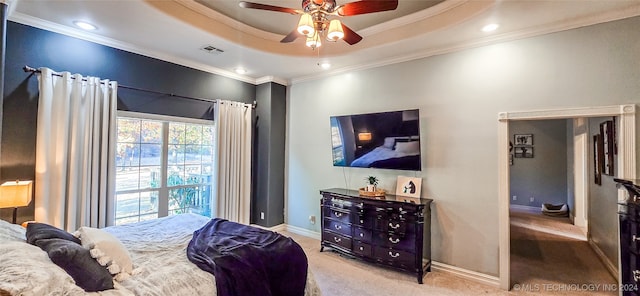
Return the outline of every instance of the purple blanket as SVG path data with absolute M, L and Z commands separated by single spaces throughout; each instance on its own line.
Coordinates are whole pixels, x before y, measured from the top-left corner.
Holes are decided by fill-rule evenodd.
M 268 296 L 299 296 L 304 295 L 307 273 L 307 259 L 301 247 L 291 239 L 274 232 L 221 219 L 215 218 L 200 229 L 195 231 L 187 249 L 188 259 L 202 269 L 215 275 L 217 295 L 225 296 L 263 295 Z

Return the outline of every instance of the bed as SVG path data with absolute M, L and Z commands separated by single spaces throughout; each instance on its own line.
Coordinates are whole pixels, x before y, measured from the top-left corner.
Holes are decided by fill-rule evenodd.
M 356 159 L 349 165 L 353 167 L 386 168 L 393 169 L 399 169 L 397 168 L 420 170 L 420 143 L 417 136 L 412 137 L 389 137 L 385 138 L 384 143 Z
M 213 275 L 200 269 L 187 258 L 186 249 L 193 236 L 194 232 L 210 222 L 210 218 L 193 214 L 183 214 L 125 225 L 107 227 L 102 230 L 117 238 L 127 250 L 133 263 L 133 269 L 130 276 L 125 277 L 119 281 L 113 281 L 115 288 L 98 292 L 86 292 L 76 284 L 71 276 L 52 261 L 44 250 L 26 242 L 25 230 L 22 226 L 16 225 L 0 220 L 0 284 L 0 295 L 7 292 L 11 295 L 176 295 L 216 295 L 216 283 Z M 310 270 L 308 270 L 304 295 L 309 296 L 321 295 Z

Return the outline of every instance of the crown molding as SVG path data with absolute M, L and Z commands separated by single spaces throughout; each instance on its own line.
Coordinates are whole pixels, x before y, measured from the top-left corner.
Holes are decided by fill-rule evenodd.
M 265 76 L 256 79 L 255 84 L 258 85 L 265 83 L 272 82 L 276 83 L 286 86 L 290 85 L 288 80 L 277 77 L 271 76 Z
M 363 29 L 357 32 L 362 36 L 365 37 L 383 32 L 388 30 L 397 28 L 414 23 L 424 20 L 443 13 L 469 2 L 469 0 L 446 0 L 426 9 L 398 18 L 390 20 L 386 22 L 374 25 Z
M 527 38 L 584 27 L 628 18 L 635 17 L 640 15 L 640 5 L 635 5 L 625 8 L 588 16 L 549 24 L 537 27 L 529 28 L 521 30 L 463 42 L 445 47 L 433 48 L 402 56 L 378 61 L 374 63 L 362 64 L 338 69 L 320 74 L 314 75 L 303 76 L 291 79 L 291 85 L 298 83 L 320 79 L 339 74 L 363 70 L 380 67 L 443 54 L 451 53 L 467 49 L 475 48 L 487 45 Z
M 262 30 L 256 28 L 245 24 L 227 16 L 216 11 L 204 5 L 192 0 L 172 0 L 194 11 L 207 17 L 222 23 L 232 28 L 240 31 L 244 33 L 250 34 L 268 40 L 279 42 L 283 37 L 283 35 L 277 34 Z
M 129 43 L 123 42 L 110 38 L 90 33 L 37 18 L 17 12 L 9 16 L 9 20 L 12 21 L 68 36 L 84 40 L 122 50 L 173 63 L 214 74 L 241 81 L 253 84 L 257 84 L 256 79 L 218 68 L 186 59 L 136 46 Z M 37 67 L 43 65 L 32 65 Z

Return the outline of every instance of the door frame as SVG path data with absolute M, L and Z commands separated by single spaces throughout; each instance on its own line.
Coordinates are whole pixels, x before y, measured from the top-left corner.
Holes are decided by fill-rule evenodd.
M 533 120 L 564 119 L 615 116 L 619 116 L 618 139 L 618 154 L 617 177 L 628 179 L 635 179 L 636 173 L 636 117 L 636 105 L 632 104 L 607 106 L 527 111 L 499 112 L 498 117 L 498 150 L 499 188 L 498 192 L 499 204 L 499 280 L 500 288 L 507 290 L 511 288 L 510 277 L 510 230 L 509 207 L 510 203 L 509 194 L 510 189 L 509 140 L 509 122 L 517 120 Z M 618 189 L 618 199 L 624 198 L 624 192 Z

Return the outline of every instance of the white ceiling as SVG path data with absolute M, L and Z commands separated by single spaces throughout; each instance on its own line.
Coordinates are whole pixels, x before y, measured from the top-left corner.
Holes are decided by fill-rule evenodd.
M 297 25 L 298 16 L 283 13 L 240 8 L 237 0 L 168 0 L 160 1 L 86 0 L 59 0 L 55 1 L 15 0 L 10 2 L 10 20 L 211 72 L 253 83 L 272 81 L 283 83 L 293 83 L 345 71 L 383 65 L 498 42 L 543 34 L 640 15 L 640 0 L 504 0 L 500 1 L 456 0 L 435 1 L 401 0 L 396 11 L 342 18 L 343 22 L 365 38 L 353 47 L 344 42 L 326 43 L 316 51 L 306 48 L 300 39 L 286 45 L 278 42 Z M 299 9 L 301 0 L 255 0 L 255 2 Z M 71 23 L 76 20 L 84 20 L 98 26 L 98 30 L 88 33 L 77 28 Z M 217 56 L 200 49 L 208 44 L 225 51 Z M 488 23 L 497 23 L 501 26 L 492 33 L 481 32 L 481 28 Z M 243 75 L 235 74 L 232 70 L 240 65 L 249 71 Z M 317 63 L 329 61 L 333 66 L 328 70 L 321 69 Z

